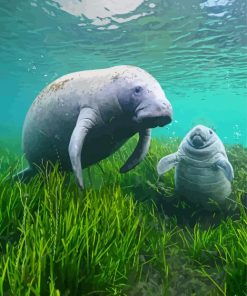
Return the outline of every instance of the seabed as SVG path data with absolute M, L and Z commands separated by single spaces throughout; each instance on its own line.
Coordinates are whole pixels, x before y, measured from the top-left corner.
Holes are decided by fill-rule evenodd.
M 228 146 L 227 151 L 235 172 L 232 197 L 235 202 L 230 202 L 227 208 L 209 212 L 189 204 L 177 198 L 174 189 L 174 171 L 170 171 L 165 177 L 158 179 L 155 167 L 157 162 L 162 156 L 176 151 L 179 141 L 172 142 L 153 140 L 149 154 L 143 163 L 127 174 L 121 175 L 118 170 L 133 148 L 135 140 L 131 140 L 118 152 L 109 158 L 83 172 L 87 190 L 79 191 L 72 174 L 61 174 L 55 165 L 53 172 L 49 176 L 44 169 L 27 184 L 7 180 L 8 176 L 16 172 L 24 165 L 21 157 L 14 149 L 10 151 L 1 148 L 0 175 L 0 295 L 56 295 L 128 295 L 132 296 L 151 295 L 204 295 L 234 295 L 238 296 L 247 295 L 247 213 L 244 204 L 247 198 L 247 149 L 240 146 Z M 2 143 L 0 147 L 8 147 Z

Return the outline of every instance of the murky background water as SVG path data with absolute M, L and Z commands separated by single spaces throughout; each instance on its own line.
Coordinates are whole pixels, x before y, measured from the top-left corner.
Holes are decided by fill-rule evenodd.
M 52 1 L 30 0 L 0 0 L 0 84 L 1 88 L 0 105 L 0 138 L 11 136 L 21 138 L 21 129 L 25 115 L 31 103 L 43 87 L 61 75 L 78 70 L 101 68 L 122 64 L 131 64 L 143 67 L 159 80 L 174 108 L 174 122 L 165 128 L 156 128 L 153 133 L 155 136 L 163 135 L 170 137 L 178 136 L 183 137 L 192 126 L 199 123 L 214 127 L 219 135 L 225 143 L 238 143 L 247 146 L 247 66 L 246 55 L 247 41 L 246 0 L 209 0 L 205 1 L 191 0 L 123 0 L 56 0 Z

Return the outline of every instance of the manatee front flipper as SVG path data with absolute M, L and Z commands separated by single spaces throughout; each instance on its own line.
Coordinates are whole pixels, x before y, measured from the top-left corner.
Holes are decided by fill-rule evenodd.
M 157 171 L 159 175 L 161 175 L 165 173 L 171 169 L 176 166 L 179 160 L 178 159 L 178 155 L 177 153 L 173 153 L 173 154 L 168 155 L 160 159 L 160 160 L 157 165 Z
M 223 156 L 219 158 L 215 164 L 218 169 L 222 170 L 226 177 L 229 181 L 232 181 L 234 177 L 234 172 L 232 166 L 228 160 L 224 157 Z
M 72 133 L 69 145 L 69 154 L 72 166 L 72 168 L 79 186 L 83 189 L 82 167 L 81 164 L 81 154 L 84 142 L 87 135 L 89 131 L 96 123 L 96 119 L 97 117 L 95 112 L 90 108 L 82 108 L 78 117 L 76 125 Z
M 12 177 L 12 180 L 15 181 L 27 182 L 28 181 L 36 174 L 36 171 L 33 169 L 29 167 L 21 171 Z
M 139 132 L 139 139 L 136 147 L 134 151 L 123 166 L 120 168 L 120 172 L 123 173 L 124 173 L 132 169 L 142 161 L 145 157 L 149 149 L 151 138 L 151 129 L 146 129 L 144 130 Z

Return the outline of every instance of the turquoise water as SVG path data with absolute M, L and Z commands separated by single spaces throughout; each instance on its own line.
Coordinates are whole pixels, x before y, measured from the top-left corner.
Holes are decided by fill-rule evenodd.
M 27 110 L 38 93 L 49 83 L 63 74 L 80 70 L 102 68 L 123 64 L 131 64 L 142 67 L 151 73 L 161 84 L 174 108 L 174 121 L 166 128 L 157 128 L 153 131 L 154 136 L 183 137 L 188 130 L 198 123 L 213 127 L 225 143 L 247 145 L 247 70 L 246 51 L 247 45 L 246 0 L 209 0 L 205 1 L 189 0 L 185 1 L 127 0 L 123 1 L 111 0 L 69 0 L 40 1 L 34 0 L 6 1 L 0 0 L 0 80 L 1 88 L 0 111 L 0 137 L 16 136 L 20 139 L 22 126 Z

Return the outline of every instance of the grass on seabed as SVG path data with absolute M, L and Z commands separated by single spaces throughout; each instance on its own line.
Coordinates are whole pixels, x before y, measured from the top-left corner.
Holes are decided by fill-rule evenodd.
M 177 150 L 178 142 L 166 144 L 157 141 L 153 141 L 149 155 L 136 169 L 122 176 L 118 172 L 119 168 L 132 150 L 135 141 L 131 141 L 120 151 L 101 163 L 101 168 L 96 165 L 84 171 L 86 190 L 82 192 L 77 188 L 73 176 L 60 174 L 56 168 L 51 175 L 47 176 L 45 170 L 28 184 L 13 183 L 6 180 L 6 176 L 20 168 L 19 156 L 2 148 L 0 152 L 0 295 L 52 295 L 56 296 L 63 295 L 153 295 L 157 296 L 166 295 L 213 295 L 247 295 L 247 272 L 247 218 L 246 211 L 242 204 L 247 198 L 247 150 L 239 146 L 229 147 L 228 154 L 235 171 L 232 199 L 237 201 L 226 211 L 208 213 L 194 207 L 178 199 L 174 192 L 174 171 L 170 171 L 166 176 L 158 180 L 155 168 L 158 160 L 163 156 Z

